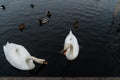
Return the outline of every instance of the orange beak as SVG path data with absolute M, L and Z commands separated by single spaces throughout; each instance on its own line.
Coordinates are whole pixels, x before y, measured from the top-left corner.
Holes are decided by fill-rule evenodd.
M 44 61 L 43 64 L 48 64 L 48 62 L 46 61 Z
M 66 55 L 66 51 L 68 50 L 64 50 L 64 55 Z

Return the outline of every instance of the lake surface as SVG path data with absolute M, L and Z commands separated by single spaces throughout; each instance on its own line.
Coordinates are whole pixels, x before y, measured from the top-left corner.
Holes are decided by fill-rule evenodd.
M 112 18 L 115 6 L 116 6 L 117 1 L 115 0 L 0 0 L 0 5 L 4 4 L 6 6 L 6 10 L 4 10 L 0 9 L 0 76 L 120 76 L 120 40 L 119 33 L 114 33 L 115 31 L 119 26 L 113 25 L 111 27 Z M 36 68 L 30 71 L 22 71 L 12 67 L 8 62 L 5 57 L 3 50 L 3 45 L 4 45 L 8 42 L 10 42 L 22 45 L 31 53 L 31 55 L 39 58 L 43 58 L 47 60 L 48 61 L 48 65 L 42 65 L 36 64 Z M 76 60 L 69 62 L 60 52 L 63 47 L 64 43 L 64 41 L 70 30 L 72 30 L 74 35 L 77 37 L 80 46 L 81 46 L 78 58 Z M 40 18 L 46 17 L 46 14 L 48 10 L 52 13 L 50 20 L 47 24 L 40 26 L 37 20 Z M 23 32 L 19 31 L 18 26 L 21 23 L 25 23 L 26 28 Z M 80 22 L 80 26 L 76 30 L 72 25 L 72 23 L 76 20 Z M 29 6 L 32 2 L 35 6 L 33 9 Z

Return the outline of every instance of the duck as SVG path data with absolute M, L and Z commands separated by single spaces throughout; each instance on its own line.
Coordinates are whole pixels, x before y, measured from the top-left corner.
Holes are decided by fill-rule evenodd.
M 30 8 L 34 8 L 34 4 L 29 5 L 32 7 Z
M 64 55 L 66 56 L 67 60 L 71 61 L 76 59 L 78 57 L 79 51 L 79 45 L 77 39 L 74 34 L 73 34 L 71 30 L 70 31 L 65 40 L 63 52 Z
M 0 8 L 2 8 L 4 10 L 7 8 L 3 5 L 1 5 Z
M 22 32 L 25 28 L 25 24 L 23 23 L 22 22 L 19 26 L 19 30 Z
M 45 17 L 47 18 L 40 19 L 38 20 L 40 24 L 41 25 L 47 23 L 49 20 L 49 18 Z
M 47 61 L 44 59 L 40 59 L 30 55 L 30 54 L 24 46 L 18 44 L 12 43 L 7 42 L 7 44 L 3 46 L 3 50 L 6 58 L 9 63 L 14 67 L 20 70 L 31 70 L 35 68 L 35 66 L 34 62 L 41 64 L 47 64 Z
M 50 19 L 51 15 L 50 10 L 49 12 L 48 10 L 47 15 Z
M 78 21 L 74 21 L 76 22 L 73 22 L 73 26 L 76 28 L 78 28 L 80 24 Z

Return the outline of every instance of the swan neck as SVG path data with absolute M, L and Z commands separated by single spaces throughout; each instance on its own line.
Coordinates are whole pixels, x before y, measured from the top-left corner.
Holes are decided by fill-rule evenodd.
M 73 56 L 73 46 L 74 45 L 70 44 L 70 52 Z
M 27 57 L 26 61 L 32 60 L 36 62 L 36 63 L 43 64 L 43 62 L 46 60 L 35 58 L 37 57 L 32 56 L 28 58 Z
M 66 43 L 64 50 L 70 49 L 70 54 L 74 55 L 73 54 L 73 45 L 69 43 L 67 45 Z

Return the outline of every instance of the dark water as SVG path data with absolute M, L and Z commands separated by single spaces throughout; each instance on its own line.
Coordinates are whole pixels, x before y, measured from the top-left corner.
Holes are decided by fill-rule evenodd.
M 120 48 L 119 34 L 113 33 L 113 30 L 117 27 L 111 26 L 112 17 L 116 3 L 116 0 L 0 0 L 0 4 L 4 4 L 6 6 L 6 10 L 4 10 L 0 9 L 0 64 L 0 76 L 120 76 L 119 51 L 120 53 L 119 46 Z M 31 71 L 21 71 L 12 67 L 7 61 L 5 58 L 2 47 L 7 42 L 11 42 L 19 44 L 25 46 L 32 56 L 35 56 L 39 58 L 43 58 L 47 59 L 48 63 L 48 65 L 44 66 L 37 64 L 35 69 Z M 80 46 L 82 46 L 78 57 L 75 61 L 71 62 L 67 61 L 65 57 L 66 56 L 60 55 L 60 51 L 63 47 L 65 38 L 68 34 L 71 29 L 77 38 Z M 52 14 L 52 17 L 50 18 L 50 22 L 42 26 L 38 24 L 37 20 L 42 17 L 45 17 L 48 10 L 50 10 Z M 72 22 L 76 20 L 80 21 L 80 27 L 76 29 L 72 26 Z M 26 27 L 24 31 L 22 32 L 19 31 L 18 26 L 21 23 L 25 23 Z M 35 6 L 33 9 L 29 6 L 32 2 Z

